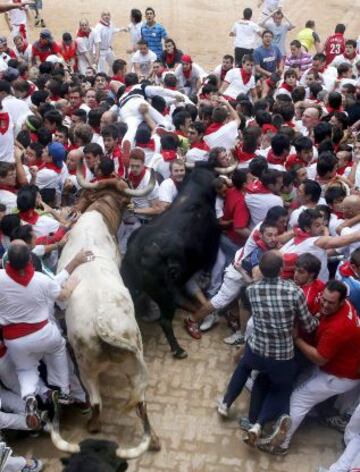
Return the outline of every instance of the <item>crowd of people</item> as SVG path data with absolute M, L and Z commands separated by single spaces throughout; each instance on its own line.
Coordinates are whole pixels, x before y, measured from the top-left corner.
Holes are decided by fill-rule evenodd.
M 147 188 L 153 171 L 158 179 L 154 188 L 146 197 L 133 197 L 118 231 L 119 247 L 124 255 L 130 235 L 172 205 L 193 167 L 200 166 L 225 170 L 214 181 L 216 215 L 221 229 L 220 248 L 206 286 L 196 293 L 197 308 L 184 321 L 184 328 L 196 342 L 223 317 L 231 330 L 223 342 L 236 347 L 237 366 L 217 407 L 223 418 L 245 386 L 252 391 L 248 414 L 239 420 L 247 444 L 272 454 L 286 455 L 292 437 L 308 412 L 324 424 L 344 432 L 345 451 L 328 471 L 349 472 L 360 468 L 360 193 L 360 55 L 357 38 L 347 36 L 345 24 L 337 24 L 328 38 L 320 38 L 313 19 L 295 27 L 280 0 L 261 0 L 261 18 L 254 20 L 251 8 L 246 8 L 228 33 L 234 40 L 234 51 L 224 54 L 219 65 L 210 71 L 195 62 L 188 51 L 182 51 L 159 22 L 153 8 L 131 10 L 129 26 L 115 27 L 110 11 L 102 11 L 98 23 L 92 27 L 86 18 L 80 19 L 77 32 L 66 32 L 56 40 L 41 16 L 41 2 L 36 2 L 35 26 L 42 26 L 37 41 L 29 42 L 27 2 L 18 4 L 6 13 L 10 34 L 0 36 L 0 252 L 0 324 L 3 332 L 0 347 L 0 428 L 37 431 L 46 423 L 46 405 L 56 392 L 61 404 L 87 409 L 86 397 L 66 347 L 63 326 L 56 317 L 79 282 L 70 275 L 80 265 L 97 256 L 83 249 L 61 272 L 56 273 L 59 254 L 81 212 L 77 204 L 81 189 L 76 177 L 78 171 L 88 183 L 112 178 L 126 179 L 132 188 Z M 5 471 L 41 471 L 40 460 L 12 457 Z M 117 57 L 112 46 L 114 34 L 131 35 L 127 59 Z M 297 27 L 296 39 L 289 41 L 286 34 Z

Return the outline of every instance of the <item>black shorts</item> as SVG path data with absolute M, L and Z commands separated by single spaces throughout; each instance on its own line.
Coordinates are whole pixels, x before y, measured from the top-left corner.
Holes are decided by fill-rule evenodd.
M 249 49 L 241 48 L 236 47 L 234 53 L 235 59 L 235 63 L 236 67 L 241 67 L 243 55 L 252 55 L 253 51 L 253 49 Z

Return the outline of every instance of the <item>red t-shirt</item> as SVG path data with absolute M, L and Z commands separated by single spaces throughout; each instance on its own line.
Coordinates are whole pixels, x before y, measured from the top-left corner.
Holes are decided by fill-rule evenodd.
M 345 49 L 345 39 L 342 33 L 336 33 L 329 37 L 328 37 L 325 43 L 324 53 L 326 56 L 326 63 L 327 65 L 331 63 L 335 57 L 339 55 L 344 53 Z
M 39 41 L 37 41 L 33 44 L 32 49 L 32 53 L 33 57 L 39 57 L 41 62 L 45 62 L 48 56 L 55 54 L 55 55 L 59 53 L 60 51 L 60 47 L 54 42 L 52 42 L 45 46 L 42 46 Z
M 312 315 L 318 314 L 320 309 L 320 299 L 325 287 L 325 283 L 318 279 L 317 279 L 309 284 L 305 285 L 301 287 L 304 293 L 309 310 Z
M 316 334 L 316 346 L 317 350 L 321 356 L 329 360 L 321 369 L 327 373 L 339 377 L 351 379 L 359 379 L 360 375 L 359 371 L 360 367 L 360 320 L 356 311 L 349 301 L 346 301 L 341 309 L 333 315 L 321 317 L 319 325 Z
M 227 236 L 236 244 L 241 245 L 246 241 L 242 238 L 236 233 L 235 229 L 242 229 L 247 227 L 249 223 L 250 215 L 247 207 L 245 201 L 245 197 L 243 193 L 239 190 L 235 188 L 230 188 L 227 192 L 225 200 L 223 220 L 232 220 L 232 225 L 227 231 Z

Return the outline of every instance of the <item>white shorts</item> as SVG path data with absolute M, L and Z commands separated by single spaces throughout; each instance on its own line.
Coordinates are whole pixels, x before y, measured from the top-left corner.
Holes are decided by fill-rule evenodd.
M 242 275 L 230 264 L 225 270 L 223 282 L 218 292 L 210 301 L 214 308 L 217 310 L 224 308 L 237 298 L 239 294 L 243 281 Z

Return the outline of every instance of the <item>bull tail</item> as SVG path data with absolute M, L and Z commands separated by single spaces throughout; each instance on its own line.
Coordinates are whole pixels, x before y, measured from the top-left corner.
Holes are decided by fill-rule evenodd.
M 147 451 L 150 447 L 152 439 L 152 432 L 150 423 L 148 418 L 146 406 L 145 402 L 140 402 L 137 406 L 137 412 L 143 423 L 144 431 L 142 439 L 139 445 L 135 447 L 131 448 L 123 448 L 119 447 L 116 451 L 117 456 L 123 459 L 135 459 L 139 457 Z

